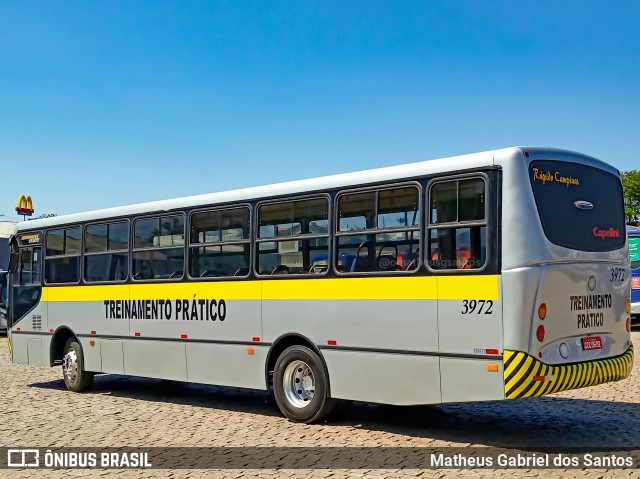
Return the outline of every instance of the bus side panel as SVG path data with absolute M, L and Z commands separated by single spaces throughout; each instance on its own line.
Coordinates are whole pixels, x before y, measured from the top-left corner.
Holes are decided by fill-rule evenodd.
M 124 374 L 124 364 L 123 341 L 118 339 L 112 339 L 102 338 L 100 341 L 101 365 L 100 371 L 113 374 Z
M 83 337 L 78 338 L 83 351 L 84 369 L 88 371 L 98 372 L 102 372 L 101 343 L 101 341 Z M 93 340 L 93 346 L 91 343 Z
M 35 366 L 49 366 L 49 352 L 50 338 L 47 332 L 47 303 L 43 301 L 43 295 L 33 309 L 29 311 L 15 323 L 12 326 L 11 344 L 12 348 L 12 362 L 19 364 L 27 364 Z
M 59 328 L 69 328 L 79 341 L 83 351 L 85 370 L 96 372 L 118 372 L 103 368 L 101 352 L 101 336 L 129 336 L 129 319 L 110 318 L 106 313 L 104 301 L 108 299 L 111 295 L 128 297 L 128 285 L 113 285 L 115 286 L 102 287 L 101 292 L 107 292 L 104 299 L 96 297 L 97 289 L 91 286 L 81 286 L 44 288 L 48 298 L 48 319 L 49 327 L 55 331 Z M 91 340 L 95 341 L 94 347 L 89 344 Z
M 29 360 L 29 364 L 35 366 L 43 366 L 43 342 L 41 337 L 37 337 L 35 338 L 29 338 L 27 341 L 27 353 Z
M 124 368 L 125 374 L 147 377 L 173 380 L 186 381 L 187 377 L 186 354 L 186 344 L 179 342 L 173 342 L 154 340 L 146 340 L 137 338 L 123 341 L 124 357 Z
M 501 355 L 503 340 L 503 325 L 501 285 L 501 277 L 496 275 L 453 275 L 438 277 L 438 306 L 439 348 L 441 353 L 471 356 L 480 356 L 495 355 L 495 359 L 464 357 L 443 357 L 440 362 L 442 393 L 442 402 L 474 401 L 504 399 Z
M 502 360 L 451 358 L 440 358 L 440 364 L 442 383 L 442 402 L 456 402 L 498 400 L 505 399 Z
M 433 299 L 328 299 L 270 299 L 263 301 L 263 318 L 264 340 L 271 343 L 283 335 L 294 333 L 304 336 L 321 348 L 329 369 L 329 377 L 332 394 L 336 397 L 375 402 L 389 402 L 395 404 L 418 404 L 422 402 L 432 403 L 440 401 L 440 376 L 438 358 L 437 300 Z M 310 295 L 320 296 L 325 280 L 316 283 Z M 342 291 L 342 296 L 356 296 L 368 292 Z M 366 281 L 373 289 L 378 278 L 371 278 Z M 341 279 L 343 288 L 347 288 L 349 281 Z M 269 294 L 267 282 L 263 282 L 265 290 Z M 335 341 L 335 348 L 328 344 Z M 436 294 L 426 290 L 425 294 Z
M 438 307 L 439 351 L 446 354 L 475 355 L 485 355 L 487 350 L 496 350 L 499 354 L 502 350 L 502 302 L 500 293 L 501 283 L 500 275 L 453 275 L 449 276 L 438 277 Z
M 264 367 L 269 349 L 267 346 L 253 346 L 249 348 L 245 345 L 194 343 L 187 343 L 186 347 L 187 361 L 188 381 L 192 382 L 258 389 L 266 389 L 266 383 Z
M 535 303 L 541 276 L 541 268 L 534 267 L 505 270 L 502 275 L 503 285 L 503 299 L 504 333 L 504 349 L 515 351 L 528 351 L 529 347 Z
M 330 378 L 331 396 L 335 398 L 373 402 L 397 405 L 414 405 L 440 403 L 439 357 L 381 353 L 323 350 Z
M 11 359 L 14 364 L 29 364 L 28 359 L 27 346 L 28 336 L 25 334 L 21 334 L 9 332 L 8 335 L 8 339 L 10 346 L 11 355 Z

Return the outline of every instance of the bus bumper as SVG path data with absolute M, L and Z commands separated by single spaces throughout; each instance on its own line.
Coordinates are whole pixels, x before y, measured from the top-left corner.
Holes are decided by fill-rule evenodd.
M 633 365 L 634 354 L 633 345 L 630 345 L 626 352 L 619 356 L 610 358 L 572 364 L 553 366 L 544 364 L 526 353 L 506 350 L 504 352 L 504 369 L 505 399 L 513 399 L 544 395 L 570 389 L 576 389 L 624 379 L 630 375 Z

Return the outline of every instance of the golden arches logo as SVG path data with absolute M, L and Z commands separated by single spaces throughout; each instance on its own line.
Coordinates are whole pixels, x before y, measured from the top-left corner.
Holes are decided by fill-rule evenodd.
M 21 195 L 18 199 L 17 205 L 15 209 L 18 214 L 26 215 L 30 215 L 34 212 L 32 200 L 30 196 L 26 195 Z

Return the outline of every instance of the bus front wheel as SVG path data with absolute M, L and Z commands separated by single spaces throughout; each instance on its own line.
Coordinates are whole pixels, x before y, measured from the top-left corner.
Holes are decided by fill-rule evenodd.
M 311 423 L 319 421 L 331 413 L 337 404 L 337 400 L 328 397 L 329 381 L 320 358 L 315 352 L 305 346 L 295 345 L 286 349 L 277 360 L 274 370 L 274 395 L 279 408 L 286 417 L 294 422 Z
M 81 392 L 85 390 L 92 384 L 94 377 L 94 373 L 86 371 L 84 369 L 83 355 L 81 346 L 75 338 L 69 338 L 65 344 L 62 364 L 63 376 L 66 388 L 74 392 Z

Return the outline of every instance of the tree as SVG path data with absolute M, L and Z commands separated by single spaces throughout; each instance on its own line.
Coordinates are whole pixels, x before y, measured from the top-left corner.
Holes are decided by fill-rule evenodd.
M 640 171 L 636 170 L 630 170 L 632 171 L 622 172 L 621 175 L 624 195 L 626 220 L 629 224 L 640 222 Z

